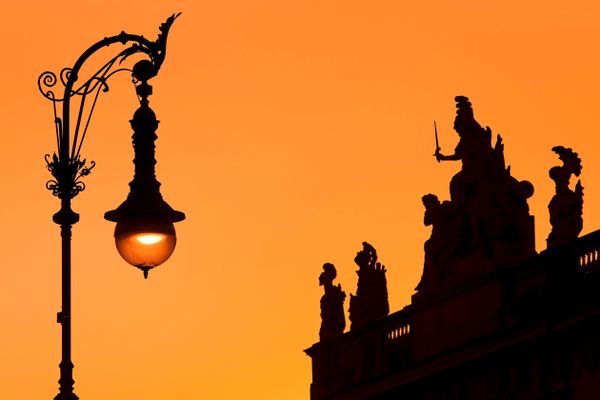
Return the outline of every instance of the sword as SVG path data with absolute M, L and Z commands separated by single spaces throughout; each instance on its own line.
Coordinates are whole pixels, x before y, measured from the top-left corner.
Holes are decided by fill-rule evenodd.
M 438 154 L 441 149 L 439 145 L 438 134 L 437 129 L 436 122 L 434 119 L 434 125 L 435 139 L 436 149 L 434 155 L 434 157 L 435 155 L 438 162 L 440 162 L 440 161 L 437 157 Z

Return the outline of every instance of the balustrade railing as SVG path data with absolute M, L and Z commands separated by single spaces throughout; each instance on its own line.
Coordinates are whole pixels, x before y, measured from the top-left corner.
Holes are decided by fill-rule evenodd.
M 410 320 L 409 315 L 406 311 L 402 310 L 401 311 L 388 315 L 384 321 L 383 327 L 385 334 L 384 336 L 387 342 L 390 343 L 397 344 L 407 340 L 410 333 Z
M 577 244 L 578 268 L 578 272 L 589 274 L 600 272 L 600 231 L 596 231 L 579 239 L 576 243 Z

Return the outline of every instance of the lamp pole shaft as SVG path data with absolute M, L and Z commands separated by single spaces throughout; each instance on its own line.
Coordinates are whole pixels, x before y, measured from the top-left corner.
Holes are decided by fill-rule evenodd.
M 59 393 L 53 398 L 56 400 L 79 400 L 78 396 L 74 393 L 73 364 L 71 358 L 71 247 L 72 225 L 78 221 L 78 214 L 72 211 L 71 206 L 71 199 L 68 197 L 61 200 L 62 205 L 61 210 L 53 216 L 53 221 L 60 225 L 61 232 L 62 274 L 62 308 L 57 317 L 57 322 L 61 324 L 62 336 L 62 350 L 61 361 L 59 365 L 60 372 L 59 385 Z

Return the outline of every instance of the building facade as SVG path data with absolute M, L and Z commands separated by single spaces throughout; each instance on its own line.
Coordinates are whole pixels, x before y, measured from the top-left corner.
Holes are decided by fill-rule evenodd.
M 495 146 L 491 146 L 491 130 L 476 123 L 469 99 L 459 96 L 454 127 L 461 138 L 454 154 L 447 156 L 435 151 L 439 161 L 462 161 L 462 169 L 450 182 L 451 200 L 440 201 L 432 194 L 424 196 L 425 224 L 432 226 L 432 235 L 426 243 L 423 275 L 410 304 L 398 312 L 384 315 L 366 312 L 353 304 L 387 303 L 387 291 L 369 286 L 369 274 L 386 274 L 373 250 L 369 259 L 357 256 L 359 282 L 356 296 L 351 295 L 350 316 L 351 330 L 331 332 L 305 351 L 312 359 L 311 400 L 394 399 L 600 399 L 600 230 L 578 238 L 581 229 L 582 191 L 580 182 L 571 191 L 568 179 L 581 173 L 581 159 L 570 149 L 559 146 L 553 148 L 564 165 L 552 169 L 549 176 L 556 182 L 556 194 L 550 204 L 552 231 L 547 240 L 548 248 L 538 253 L 534 247 L 533 220 L 526 201 L 534 193 L 530 182 L 515 180 L 504 163 L 502 140 L 498 135 Z M 327 323 L 327 300 L 326 295 L 321 301 L 323 324 Z M 338 295 L 336 309 L 344 299 Z

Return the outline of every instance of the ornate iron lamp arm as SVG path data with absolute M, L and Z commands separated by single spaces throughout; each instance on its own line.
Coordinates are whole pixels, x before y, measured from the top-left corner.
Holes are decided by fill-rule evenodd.
M 131 34 L 125 32 L 100 40 L 85 51 L 77 60 L 72 68 L 66 68 L 61 71 L 58 78 L 52 71 L 43 72 L 38 79 L 38 86 L 43 96 L 52 101 L 54 110 L 58 151 L 51 156 L 46 156 L 47 167 L 55 178 L 47 183 L 47 188 L 60 198 L 74 197 L 86 187 L 80 179 L 89 174 L 94 165 L 92 161 L 88 167 L 85 160 L 80 160 L 80 152 L 85 136 L 100 90 L 105 92 L 109 89 L 107 81 L 113 74 L 125 70 L 132 71 L 127 68 L 112 69 L 116 63 L 120 64 L 132 55 L 142 53 L 148 56 L 151 67 L 145 79 L 149 79 L 157 74 L 165 58 L 167 37 L 171 26 L 174 21 L 181 13 L 171 15 L 160 27 L 160 32 L 156 41 L 151 41 L 142 36 Z M 132 44 L 112 58 L 95 73 L 78 87 L 79 72 L 87 60 L 96 52 L 115 43 Z M 81 96 L 81 101 L 73 134 L 71 139 L 71 105 L 73 96 Z M 52 88 L 60 81 L 64 87 L 63 98 L 57 98 Z M 88 94 L 94 94 L 92 105 L 84 122 L 86 101 Z M 60 118 L 57 108 L 58 103 L 62 103 L 62 118 Z

